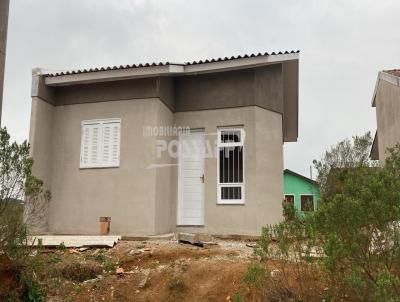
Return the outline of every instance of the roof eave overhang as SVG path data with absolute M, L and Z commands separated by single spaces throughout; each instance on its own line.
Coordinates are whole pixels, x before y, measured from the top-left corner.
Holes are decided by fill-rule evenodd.
M 399 86 L 400 86 L 400 77 L 399 77 L 383 71 L 379 71 L 375 86 L 372 99 L 372 107 L 376 107 L 376 97 L 379 84 L 380 80 L 382 80 L 394 85 Z
M 101 71 L 80 73 L 47 77 L 45 77 L 45 84 L 49 86 L 63 86 L 81 84 L 86 84 L 102 82 L 131 79 L 151 77 L 156 76 L 180 74 L 184 72 L 184 65 L 172 64 L 174 65 L 155 66 L 136 68 L 121 69 Z
M 285 54 L 258 56 L 239 59 L 197 64 L 171 64 L 160 66 L 155 66 L 132 68 L 110 70 L 78 73 L 72 74 L 45 77 L 45 84 L 49 86 L 63 86 L 94 83 L 112 81 L 161 76 L 167 76 L 184 75 L 208 73 L 218 72 L 241 69 L 256 67 L 292 60 L 296 60 L 300 57 L 298 53 Z

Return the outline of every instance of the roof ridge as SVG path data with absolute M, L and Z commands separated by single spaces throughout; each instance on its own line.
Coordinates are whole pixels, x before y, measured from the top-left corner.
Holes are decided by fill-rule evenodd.
M 254 54 L 247 54 L 228 57 L 220 57 L 218 58 L 189 61 L 182 63 L 175 63 L 167 61 L 165 62 L 140 63 L 123 65 L 106 66 L 100 67 L 86 68 L 74 70 L 66 70 L 54 72 L 44 73 L 43 76 L 49 77 L 69 75 L 94 72 L 114 70 L 118 70 L 134 68 L 153 67 L 157 66 L 180 65 L 186 66 L 191 65 L 220 62 L 233 60 L 250 58 L 264 56 L 287 55 L 300 53 L 300 50 L 292 50 L 290 51 L 285 51 L 273 52 L 269 53 L 267 52 Z

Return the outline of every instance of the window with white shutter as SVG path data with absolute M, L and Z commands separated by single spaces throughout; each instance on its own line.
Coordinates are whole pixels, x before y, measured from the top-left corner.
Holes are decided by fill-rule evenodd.
M 120 129 L 121 119 L 107 119 L 105 120 L 88 120 L 82 122 L 81 137 L 81 147 L 80 168 L 86 168 L 113 167 L 119 167 L 120 151 Z

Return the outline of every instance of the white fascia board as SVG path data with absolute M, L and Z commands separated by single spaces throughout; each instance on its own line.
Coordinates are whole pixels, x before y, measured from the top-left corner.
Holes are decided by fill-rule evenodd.
M 45 84 L 49 86 L 59 86 L 79 84 L 83 84 L 101 82 L 130 79 L 150 77 L 160 75 L 165 75 L 178 74 L 184 71 L 184 65 L 173 64 L 175 65 L 154 66 L 122 69 L 88 72 L 81 73 L 47 77 L 45 79 Z
M 236 69 L 241 69 L 272 64 L 286 61 L 299 59 L 299 53 L 292 53 L 294 54 L 271 55 L 259 56 L 239 59 L 235 59 L 217 62 L 203 63 L 199 64 L 187 65 L 185 67 L 185 74 L 198 73 L 204 73 L 220 71 L 224 71 Z
M 382 80 L 394 85 L 399 86 L 400 86 L 400 77 L 398 77 L 396 76 L 383 71 L 380 71 L 378 74 L 377 80 L 375 86 L 372 99 L 372 107 L 376 107 L 376 96 L 380 80 Z

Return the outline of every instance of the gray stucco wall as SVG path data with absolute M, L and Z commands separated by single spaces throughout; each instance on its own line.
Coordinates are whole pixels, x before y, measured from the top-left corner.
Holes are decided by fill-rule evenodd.
M 156 154 L 155 159 L 154 159 L 157 166 L 154 169 L 156 174 L 155 195 L 155 232 L 156 234 L 171 232 L 174 228 L 176 218 L 175 214 L 176 210 L 176 199 L 177 179 L 175 178 L 177 167 L 172 164 L 176 164 L 176 160 L 168 155 L 168 152 L 160 152 L 160 157 Z M 165 128 L 166 127 L 174 126 L 174 115 L 165 105 L 160 102 L 160 106 L 157 106 L 157 126 Z M 164 142 L 169 143 L 177 137 L 166 135 L 158 135 L 156 138 L 158 142 L 156 145 Z
M 257 107 L 252 106 L 238 108 L 175 113 L 176 124 L 193 128 L 204 128 L 206 137 L 211 146 L 215 146 L 216 132 L 218 127 L 235 126 L 243 126 L 246 134 L 245 145 L 245 205 L 223 205 L 217 204 L 217 158 L 205 158 L 205 227 L 178 227 L 177 231 L 204 232 L 214 234 L 260 235 L 262 226 L 275 223 L 282 220 L 281 200 L 283 193 L 283 176 L 282 118 L 280 114 Z
M 263 67 L 210 74 L 194 75 L 175 78 L 176 111 L 186 111 L 227 108 L 255 105 L 278 112 L 283 112 L 283 89 L 282 68 L 282 64 L 276 64 L 267 67 Z
M 47 232 L 63 234 L 99 234 L 99 216 L 111 216 L 111 233 L 125 235 L 142 235 L 157 234 L 186 229 L 176 228 L 177 167 L 169 165 L 177 162 L 165 153 L 160 157 L 156 156 L 157 139 L 171 140 L 175 137 L 143 136 L 143 126 L 170 126 L 175 125 L 194 128 L 204 128 L 213 147 L 217 127 L 224 126 L 243 125 L 246 132 L 245 151 L 246 198 L 245 205 L 217 205 L 216 192 L 217 158 L 207 158 L 205 164 L 205 227 L 190 229 L 190 231 L 218 234 L 238 234 L 259 235 L 262 225 L 278 222 L 282 217 L 281 200 L 283 189 L 283 181 L 282 118 L 280 114 L 254 106 L 226 109 L 173 113 L 159 99 L 143 99 L 109 102 L 68 105 L 55 107 L 38 98 L 33 98 L 33 104 L 30 140 L 35 161 L 34 172 L 44 180 L 52 195 L 49 210 Z M 80 145 L 80 126 L 84 119 L 121 118 L 121 159 L 119 168 L 87 169 L 79 169 Z M 154 164 L 169 166 L 154 168 Z
M 45 160 L 52 163 L 51 182 L 52 199 L 49 210 L 49 231 L 55 233 L 88 234 L 98 234 L 99 226 L 99 216 L 110 216 L 112 220 L 111 225 L 111 234 L 135 235 L 152 234 L 156 232 L 155 226 L 156 206 L 156 170 L 148 167 L 155 162 L 155 137 L 149 136 L 143 136 L 143 125 L 158 125 L 157 113 L 160 106 L 165 106 L 158 100 L 152 99 L 135 100 L 60 106 L 55 107 L 52 142 L 52 156 Z M 119 168 L 89 169 L 79 169 L 80 145 L 80 133 L 81 121 L 89 119 L 102 119 L 104 118 L 121 118 L 121 159 Z
M 30 153 L 34 160 L 33 173 L 38 177 L 44 181 L 45 189 L 50 189 L 51 178 L 52 162 L 50 159 L 52 154 L 53 143 L 54 115 L 55 107 L 49 104 L 42 99 L 37 97 L 32 98 L 31 110 L 30 127 L 29 140 L 31 144 L 30 149 Z
M 143 79 L 127 80 L 112 82 L 95 83 L 84 85 L 77 85 L 57 87 L 55 91 L 55 95 L 54 97 L 56 105 L 65 105 L 85 103 L 126 100 L 135 99 L 140 99 L 158 97 L 157 86 L 157 78 L 145 78 Z
M 284 108 L 284 127 L 283 131 L 284 135 L 284 142 L 293 142 L 297 141 L 298 135 L 299 106 L 298 100 L 299 88 L 298 90 L 299 84 L 298 74 L 299 72 L 299 60 L 294 60 L 283 63 L 283 84 L 284 102 L 283 100 Z
M 393 147 L 396 143 L 400 143 L 400 87 L 389 83 L 383 80 L 380 80 L 376 96 L 376 112 L 378 133 L 379 141 L 378 139 L 379 157 L 381 164 L 383 164 L 387 155 L 386 148 Z

